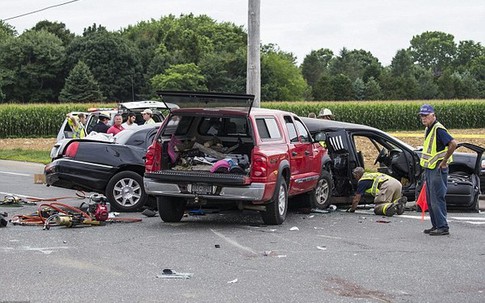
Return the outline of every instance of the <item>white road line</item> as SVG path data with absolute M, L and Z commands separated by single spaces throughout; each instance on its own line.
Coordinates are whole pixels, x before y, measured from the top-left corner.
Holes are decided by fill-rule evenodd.
M 2 171 L 0 171 L 0 174 L 7 174 L 11 175 L 24 176 L 33 176 L 30 174 L 17 173 Z
M 226 241 L 228 243 L 234 246 L 243 250 L 251 253 L 255 255 L 257 255 L 259 254 L 252 249 L 244 246 L 235 241 L 212 229 L 210 230 L 219 237 Z

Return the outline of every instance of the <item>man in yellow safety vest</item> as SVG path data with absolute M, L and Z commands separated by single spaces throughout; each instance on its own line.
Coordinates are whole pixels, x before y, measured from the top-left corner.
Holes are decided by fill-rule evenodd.
M 392 177 L 383 173 L 366 173 L 362 167 L 356 167 L 352 172 L 355 179 L 358 180 L 357 189 L 352 201 L 352 205 L 348 212 L 354 212 L 361 199 L 362 195 L 365 193 L 371 194 L 374 198 L 374 202 L 376 205 L 376 209 L 381 204 L 388 203 L 387 207 L 391 208 L 387 214 L 384 208 L 383 214 L 390 216 L 394 215 L 395 212 L 400 215 L 404 212 L 404 199 L 402 199 L 402 185 L 399 181 Z M 375 211 L 376 215 L 377 211 Z
M 426 198 L 432 227 L 424 230 L 424 234 L 435 235 L 449 235 L 449 228 L 447 220 L 447 211 L 445 197 L 447 191 L 448 163 L 452 161 L 452 155 L 457 146 L 456 142 L 443 125 L 437 121 L 434 109 L 430 104 L 425 104 L 421 106 L 419 114 L 422 124 L 426 127 L 425 134 L 425 139 L 421 156 L 420 164 L 424 169 L 424 177 L 426 184 Z

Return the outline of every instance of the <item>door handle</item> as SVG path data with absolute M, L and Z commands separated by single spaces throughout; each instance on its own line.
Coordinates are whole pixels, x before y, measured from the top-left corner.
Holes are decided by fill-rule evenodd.
M 297 156 L 297 152 L 293 151 L 292 154 L 292 156 Z
M 305 155 L 308 155 L 306 156 L 310 155 L 310 152 L 309 151 L 305 151 Z

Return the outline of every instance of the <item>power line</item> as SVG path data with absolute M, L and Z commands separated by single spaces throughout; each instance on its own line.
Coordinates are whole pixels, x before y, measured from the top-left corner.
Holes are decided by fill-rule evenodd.
M 25 16 L 39 12 L 49 9 L 65 5 L 75 2 L 79 1 L 81 0 L 72 0 L 70 1 L 64 2 L 59 4 L 50 6 L 37 10 L 19 15 L 3 19 L 3 21 L 6 21 L 14 19 Z

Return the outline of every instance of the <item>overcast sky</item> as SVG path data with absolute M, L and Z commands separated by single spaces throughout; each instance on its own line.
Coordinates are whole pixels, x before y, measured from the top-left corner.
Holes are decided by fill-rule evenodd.
M 463 40 L 472 40 L 485 46 L 485 0 L 298 0 L 261 0 L 261 39 L 263 44 L 275 43 L 284 51 L 293 53 L 301 64 L 304 57 L 313 50 L 329 47 L 337 56 L 343 47 L 369 51 L 380 60 L 383 65 L 389 65 L 393 57 L 399 49 L 409 47 L 411 38 L 426 31 L 440 31 L 454 35 L 456 43 Z M 247 28 L 248 13 L 248 0 L 79 0 L 74 2 L 10 20 L 6 22 L 15 27 L 19 34 L 43 20 L 63 22 L 72 33 L 81 34 L 84 28 L 94 23 L 105 26 L 110 30 L 118 30 L 142 21 L 159 18 L 171 14 L 177 16 L 190 13 L 197 15 L 206 14 L 218 22 L 228 21 Z M 0 19 L 5 19 L 69 1 L 70 0 L 1 0 Z

